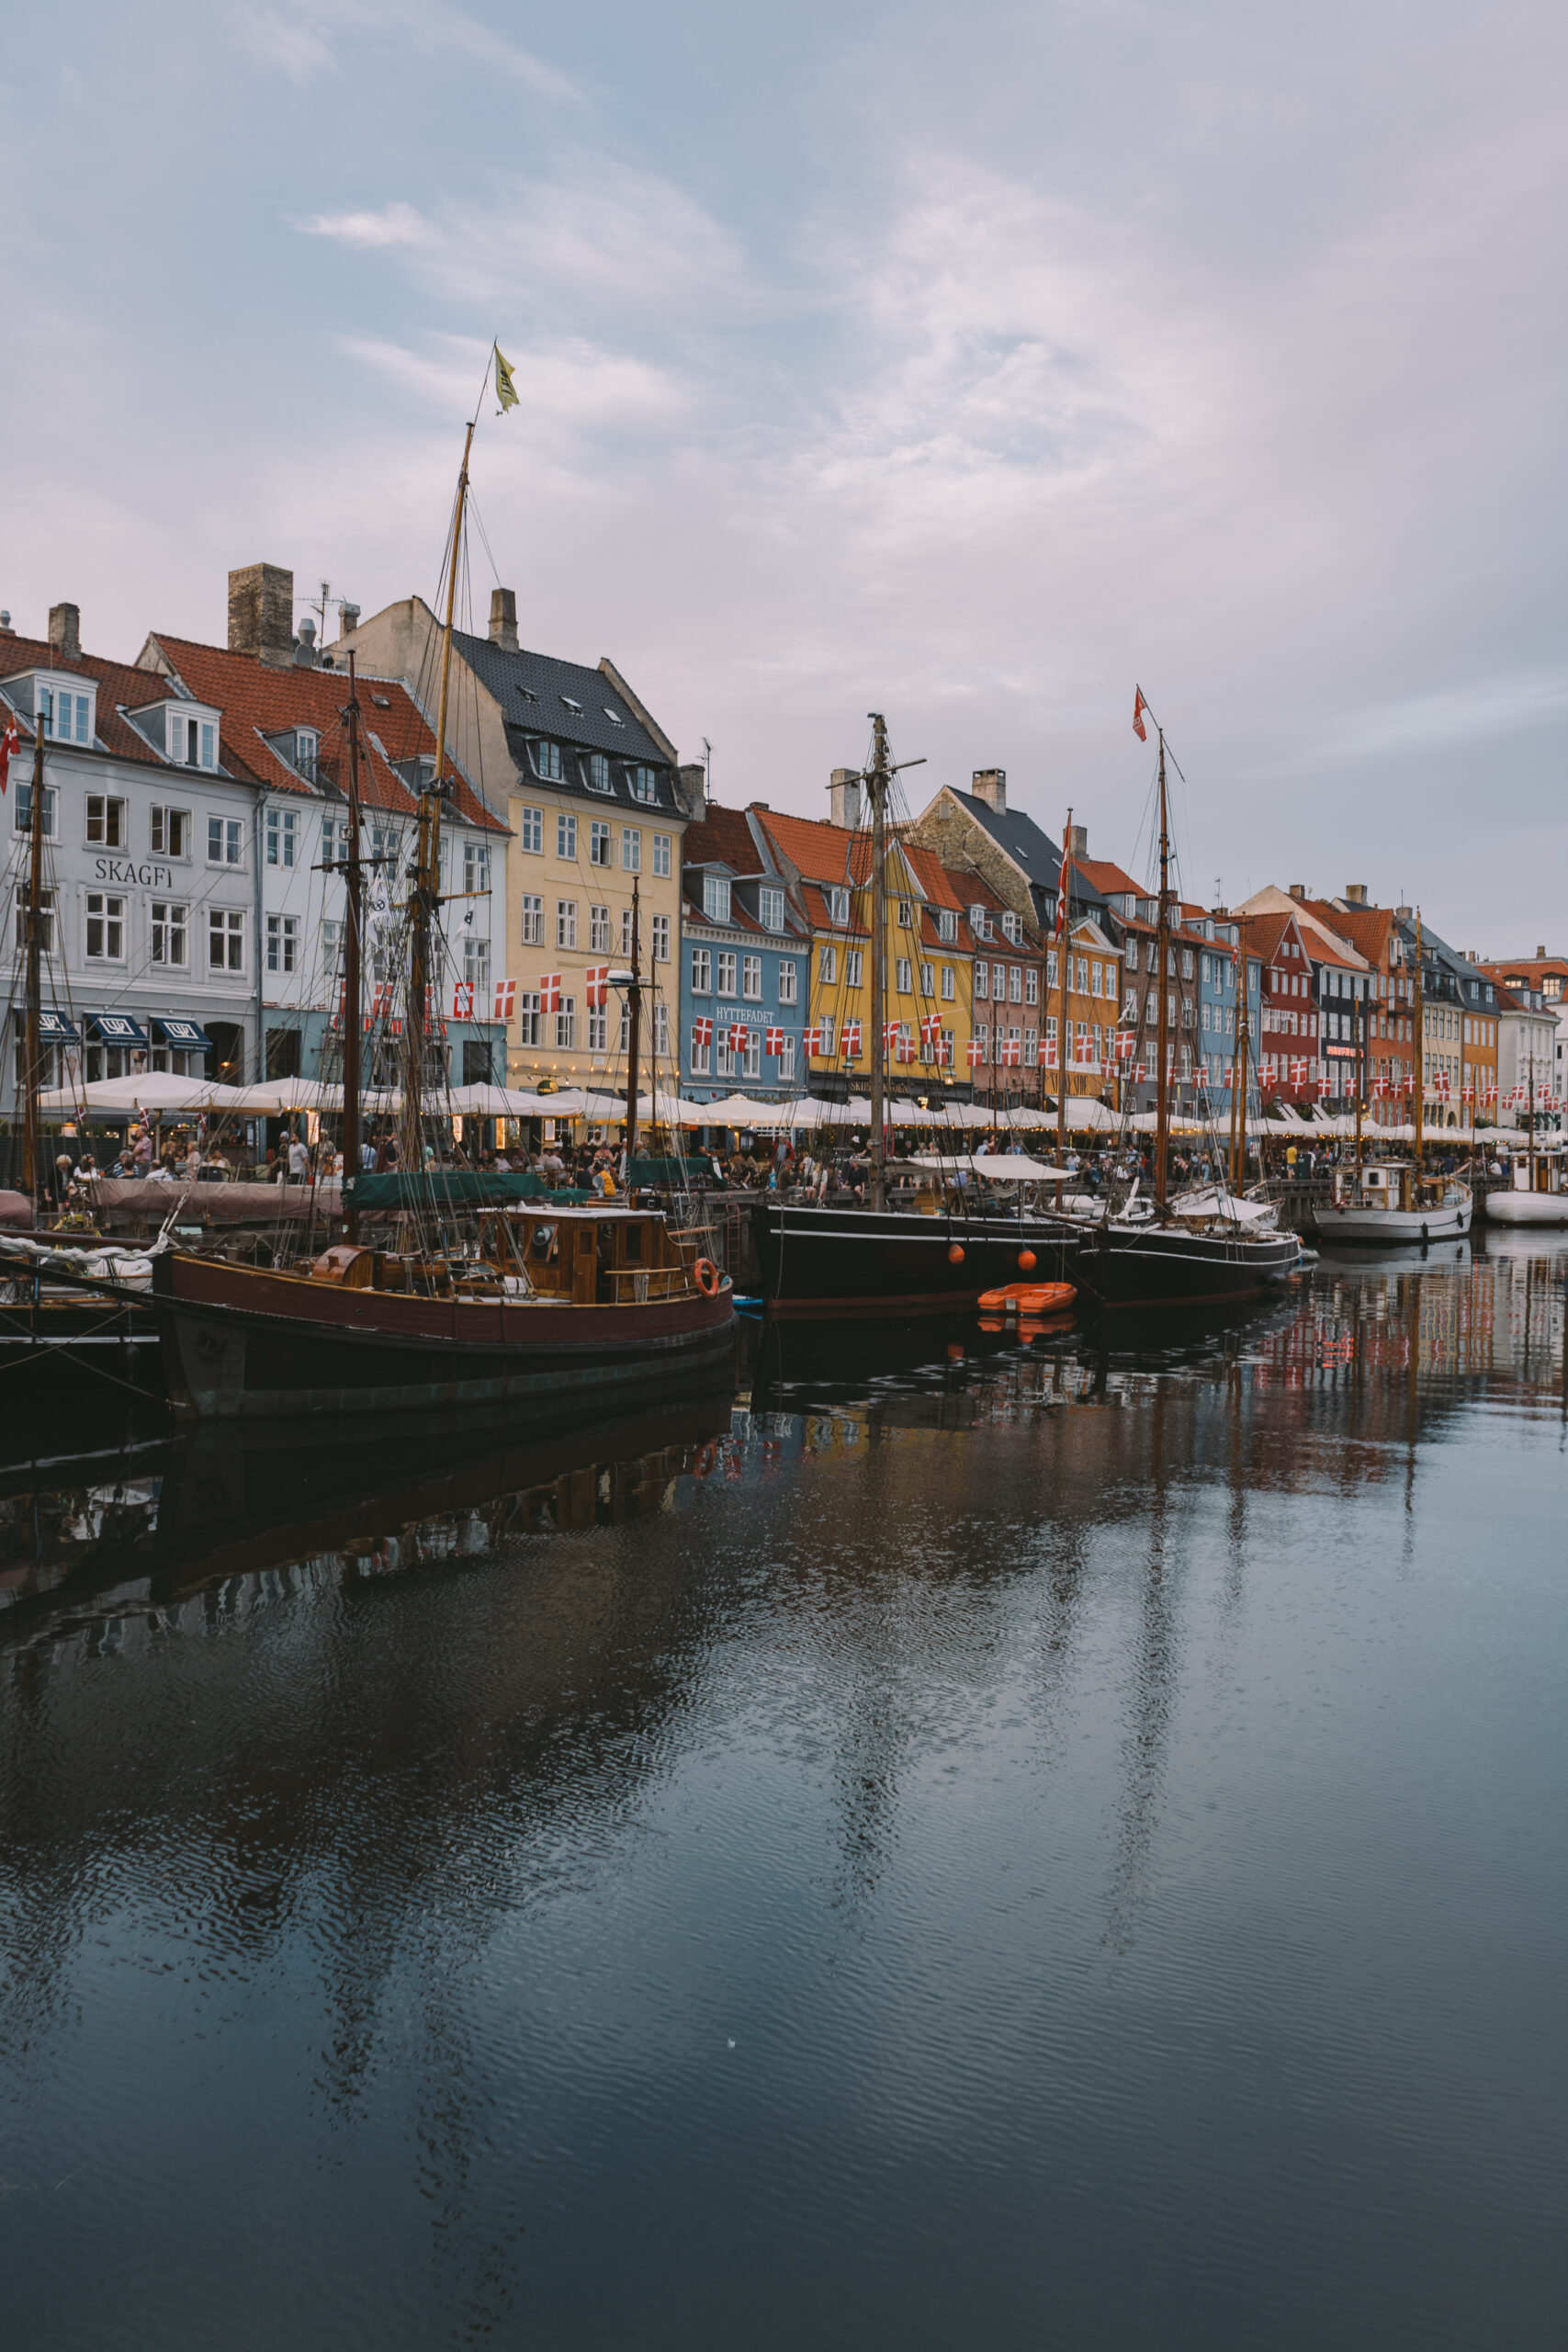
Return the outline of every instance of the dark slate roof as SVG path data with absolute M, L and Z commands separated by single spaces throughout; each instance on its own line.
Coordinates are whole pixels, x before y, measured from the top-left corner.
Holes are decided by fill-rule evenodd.
M 953 788 L 953 795 L 1031 880 L 1038 922 L 1045 921 L 1044 899 L 1055 899 L 1060 876 L 1061 845 L 1053 842 L 1032 820 L 1021 811 L 1009 808 L 998 812 L 980 797 Z M 1105 897 L 1089 882 L 1081 868 L 1075 864 L 1071 903 L 1074 908 L 1088 913 L 1106 913 Z
M 667 756 L 599 669 L 563 661 L 526 649 L 513 650 L 498 647 L 486 637 L 455 630 L 453 642 L 505 713 L 509 726 L 514 722 L 527 731 L 636 763 L 667 768 Z M 566 697 L 581 707 L 573 710 Z M 616 712 L 619 725 L 606 713 Z

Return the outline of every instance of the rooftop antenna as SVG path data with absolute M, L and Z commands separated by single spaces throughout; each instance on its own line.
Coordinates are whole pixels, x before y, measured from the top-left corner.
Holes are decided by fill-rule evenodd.
M 711 754 L 712 749 L 710 740 L 704 736 L 702 740 L 705 755 L 705 799 L 711 799 Z

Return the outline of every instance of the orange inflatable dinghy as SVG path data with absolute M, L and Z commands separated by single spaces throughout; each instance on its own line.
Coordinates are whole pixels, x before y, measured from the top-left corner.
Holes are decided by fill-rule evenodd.
M 981 1294 L 977 1303 L 982 1310 L 1032 1317 L 1059 1313 L 1075 1304 L 1077 1294 L 1075 1285 L 1063 1282 L 1044 1283 L 1015 1283 Z

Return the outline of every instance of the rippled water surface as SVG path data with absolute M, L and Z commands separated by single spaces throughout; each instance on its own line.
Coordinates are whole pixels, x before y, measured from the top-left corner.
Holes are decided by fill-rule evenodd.
M 748 1334 L 736 1386 L 595 1428 L 389 1430 L 152 1442 L 0 1430 L 0 2242 L 7 2344 L 57 2347 L 770 2346 L 1556 2346 L 1563 2341 L 1568 1580 L 1564 1255 L 1522 1240 L 1476 1256 L 1322 1265 L 1284 1306 L 1225 1326 L 1048 1332 L 1030 1347 L 967 1325 Z

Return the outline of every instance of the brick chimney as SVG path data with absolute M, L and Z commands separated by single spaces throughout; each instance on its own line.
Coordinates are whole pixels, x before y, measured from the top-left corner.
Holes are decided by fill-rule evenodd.
M 862 789 L 859 772 L 846 768 L 838 768 L 831 772 L 829 786 L 831 820 L 836 824 L 852 831 L 860 829 L 862 810 Z
M 81 655 L 79 617 L 79 607 L 73 603 L 61 603 L 51 607 L 49 617 L 49 639 L 52 650 L 70 662 L 79 661 Z
M 1288 889 L 1288 894 L 1292 899 L 1299 903 L 1304 903 L 1307 897 L 1307 887 L 1303 883 L 1292 883 Z
M 293 571 L 268 563 L 256 563 L 228 573 L 228 650 L 251 655 L 272 666 L 290 666 L 294 662 Z
M 987 803 L 998 813 L 1004 813 L 1007 806 L 1006 790 L 1006 771 L 998 768 L 972 772 L 972 795 Z
M 678 774 L 682 795 L 687 811 L 694 821 L 701 821 L 706 815 L 706 773 L 703 763 L 687 763 L 679 767 Z
M 1067 846 L 1070 855 L 1076 860 L 1087 859 L 1088 850 L 1087 827 L 1076 824 L 1070 828 Z
M 497 586 L 491 593 L 489 634 L 490 641 L 502 650 L 519 650 L 517 628 L 515 591 Z
M 1368 893 L 1366 884 L 1353 883 L 1346 886 L 1344 895 L 1348 905 L 1354 908 L 1364 908 L 1368 902 Z

